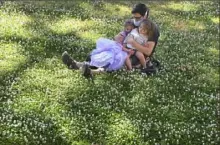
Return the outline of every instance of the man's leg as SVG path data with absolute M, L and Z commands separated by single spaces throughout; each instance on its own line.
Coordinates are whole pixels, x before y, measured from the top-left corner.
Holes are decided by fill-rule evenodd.
M 83 76 L 87 78 L 91 78 L 94 76 L 92 75 L 104 73 L 106 72 L 104 68 L 99 68 L 92 66 L 89 65 L 89 62 L 79 62 L 75 60 L 65 51 L 62 55 L 62 60 L 65 65 L 68 65 L 66 66 L 70 69 L 77 70 L 81 70 Z

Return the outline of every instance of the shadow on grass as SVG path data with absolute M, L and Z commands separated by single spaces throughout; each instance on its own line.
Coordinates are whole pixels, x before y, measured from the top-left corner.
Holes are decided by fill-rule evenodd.
M 65 4 L 58 2 L 52 2 L 45 5 L 45 2 L 34 3 L 26 1 L 28 2 L 20 2 L 16 3 L 12 2 L 5 5 L 10 8 L 9 4 L 13 6 L 9 9 L 7 9 L 8 12 L 16 10 L 23 12 L 33 20 L 31 22 L 24 25 L 24 28 L 28 30 L 36 33 L 36 37 L 34 36 L 30 38 L 25 38 L 21 36 L 15 36 L 17 35 L 2 37 L 0 38 L 8 42 L 16 42 L 22 45 L 23 50 L 22 54 L 23 54 L 27 57 L 27 61 L 25 65 L 20 65 L 13 70 L 7 72 L 3 75 L 1 75 L 1 81 L 4 85 L 2 86 L 8 87 L 12 83 L 5 83 L 8 82 L 13 82 L 14 79 L 27 68 L 30 67 L 36 63 L 42 61 L 46 58 L 50 58 L 51 57 L 56 56 L 60 57 L 61 53 L 65 50 L 68 50 L 69 52 L 73 52 L 77 59 L 83 60 L 85 58 L 92 48 L 90 47 L 95 45 L 89 40 L 83 39 L 78 36 L 75 32 L 71 32 L 63 34 L 58 34 L 54 32 L 44 24 L 41 20 L 46 18 L 50 21 L 55 21 L 62 17 L 65 14 L 71 16 L 69 17 L 74 17 L 78 18 L 78 12 L 85 12 L 79 18 L 83 20 L 89 18 L 91 13 L 87 11 L 85 7 L 75 6 L 75 3 L 71 3 Z M 84 49 L 82 53 L 82 51 L 79 47 L 83 45 Z M 57 6 L 51 10 L 51 5 Z M 4 87 L 1 92 L 7 92 Z M 39 30 L 44 33 L 38 34 Z M 67 9 L 71 10 L 66 14 Z M 109 11 L 107 13 L 111 14 Z M 65 7 L 65 11 L 63 10 Z
M 86 53 L 81 53 L 79 48 L 81 44 L 78 42 L 84 41 L 73 32 L 63 34 L 59 34 L 55 33 L 51 30 L 43 23 L 36 27 L 35 22 L 37 22 L 39 18 L 31 15 L 33 21 L 25 25 L 25 28 L 38 32 L 38 28 L 45 32 L 43 36 L 38 37 L 26 38 L 19 36 L 9 36 L 0 38 L 1 39 L 7 42 L 17 42 L 22 46 L 23 52 L 20 53 L 27 57 L 27 61 L 25 65 L 20 64 L 15 68 L 1 75 L 0 81 L 3 86 L 1 88 L 1 96 L 5 96 L 1 99 L 1 103 L 6 102 L 13 99 L 11 92 L 11 87 L 16 79 L 23 72 L 28 68 L 31 68 L 36 63 L 44 61 L 47 58 L 51 58 L 56 56 L 61 57 L 62 52 L 67 49 L 76 53 L 79 52 L 78 57 L 85 58 L 87 54 Z M 38 120 L 38 117 L 30 115 L 27 111 L 27 115 L 21 116 L 23 115 L 17 115 L 11 112 L 11 117 L 12 115 L 11 121 L 15 120 L 22 121 L 21 126 L 14 127 L 7 127 L 3 124 L 11 120 L 1 120 L 1 124 L 4 130 L 15 131 L 13 138 L 8 138 L 4 136 L 9 136 L 7 132 L 3 137 L 0 141 L 4 143 L 12 144 L 15 142 L 19 142 L 22 144 L 25 140 L 30 143 L 37 144 L 35 143 L 44 144 L 67 144 L 67 142 L 58 135 L 57 130 L 57 126 L 53 125 L 53 121 L 46 122 L 48 121 L 43 119 L 46 117 L 41 116 L 43 118 L 39 119 L 40 124 L 29 126 L 29 123 L 21 120 L 28 120 L 33 124 L 32 119 L 35 123 L 35 120 Z M 42 125 L 47 128 L 44 130 L 35 130 L 31 128 L 36 128 L 43 129 L 37 125 Z M 1 117 L 3 117 L 6 111 L 1 107 Z M 19 135 L 23 134 L 25 138 L 21 137 L 16 138 L 16 131 Z M 19 127 L 22 127 L 23 125 L 25 126 L 24 130 L 19 131 Z M 32 11 L 26 13 L 30 14 L 36 14 Z M 91 42 L 86 44 L 87 46 L 91 46 Z M 66 41 L 66 39 L 70 39 L 70 40 L 75 42 Z M 43 136 L 44 140 L 40 140 L 42 139 L 39 135 Z M 10 116 L 9 114 L 5 114 L 6 117 Z M 30 134 L 27 134 L 26 128 Z M 34 135 L 33 138 L 29 135 Z M 91 50 L 84 50 L 88 52 Z M 18 124 L 15 122 L 15 126 Z M 48 123 L 50 127 L 47 126 Z M 32 114 L 36 115 L 36 113 Z
M 27 59 L 27 60 L 25 64 L 26 65 L 20 64 L 15 68 L 2 74 L 0 80 L 4 87 L 9 87 L 10 85 L 13 81 L 18 75 L 18 74 L 23 72 L 26 68 L 30 67 L 36 63 L 43 61 L 46 58 L 50 58 L 55 56 L 60 57 L 62 53 L 64 50 L 68 50 L 76 53 L 83 54 L 81 57 L 86 57 L 86 54 L 80 53 L 80 48 L 79 50 L 80 44 L 77 42 L 84 41 L 86 40 L 84 39 L 83 41 L 80 37 L 79 38 L 75 32 L 71 32 L 63 34 L 58 34 L 54 32 L 43 23 L 45 22 L 39 22 L 39 19 L 43 19 L 46 17 L 50 16 L 51 12 L 46 13 L 48 12 L 47 11 L 42 15 L 44 16 L 38 15 L 39 16 L 36 15 L 38 8 L 32 8 L 28 9 L 28 5 L 22 4 L 24 5 L 19 5 L 17 9 L 23 11 L 30 16 L 33 21 L 25 24 L 24 27 L 35 35 L 36 34 L 37 35 L 29 38 L 27 38 L 20 36 L 15 36 L 17 35 L 1 37 L 0 39 L 7 42 L 15 42 L 21 45 L 22 49 L 24 49 L 20 53 L 24 55 Z M 54 21 L 53 15 L 51 16 L 49 20 L 53 20 Z M 64 13 L 54 13 L 60 16 Z M 8 92 L 3 88 L 1 92 Z M 92 42 L 88 43 L 87 44 L 88 47 L 91 43 Z M 38 34 L 39 30 L 44 33 L 39 33 Z M 88 52 L 90 51 L 88 50 L 84 50 Z M 42 8 L 40 12 L 43 11 Z M 16 5 L 15 8 L 16 10 Z M 65 41 L 68 40 L 70 41 Z
M 27 142 L 31 144 L 54 145 L 59 145 L 61 144 L 65 145 L 69 144 L 69 143 L 63 139 L 61 135 L 59 135 L 58 126 L 54 124 L 54 122 L 52 119 L 43 117 L 42 115 L 39 115 L 34 112 L 29 111 L 24 114 L 17 114 L 9 109 L 5 107 L 6 108 L 0 110 L 2 118 L 0 122 L 1 123 L 0 136 L 1 134 L 0 143 L 2 144 L 13 145 L 14 143 L 21 144 L 26 144 Z M 10 123 L 10 125 L 7 124 Z

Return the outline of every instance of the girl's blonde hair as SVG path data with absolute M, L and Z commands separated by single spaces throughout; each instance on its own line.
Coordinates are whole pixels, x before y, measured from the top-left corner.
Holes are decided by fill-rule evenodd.
M 142 21 L 140 25 L 143 25 L 143 28 L 148 31 L 147 32 L 148 37 L 152 37 L 154 33 L 155 29 L 155 25 L 154 24 L 151 20 L 147 19 L 146 19 Z

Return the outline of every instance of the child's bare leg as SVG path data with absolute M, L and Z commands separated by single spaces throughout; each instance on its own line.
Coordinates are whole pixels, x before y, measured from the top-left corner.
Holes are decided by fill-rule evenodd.
M 94 75 L 99 74 L 106 73 L 105 69 L 103 68 L 99 68 L 95 69 L 91 69 L 91 73 Z
M 146 68 L 146 60 L 144 54 L 138 51 L 137 51 L 135 55 L 139 60 L 143 68 Z
M 131 61 L 129 56 L 128 56 L 125 61 L 125 62 L 127 69 L 127 70 L 131 70 L 132 68 L 132 66 Z
M 93 69 L 90 68 L 91 72 L 91 74 L 95 75 L 98 74 L 105 73 L 106 72 L 105 69 L 100 67 L 101 68 Z M 79 70 L 83 71 L 83 67 L 80 67 Z
M 79 68 L 82 68 L 83 65 L 87 63 L 85 62 L 79 62 L 74 60 L 76 64 Z

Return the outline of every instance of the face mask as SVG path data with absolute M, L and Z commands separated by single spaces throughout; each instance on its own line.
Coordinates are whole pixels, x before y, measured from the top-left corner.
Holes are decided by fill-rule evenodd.
M 138 21 L 137 22 L 134 18 L 134 25 L 138 27 L 139 27 L 141 22 L 142 22 L 142 19 Z
M 125 34 L 128 35 L 128 33 L 132 32 L 130 31 L 132 30 L 125 30 Z

